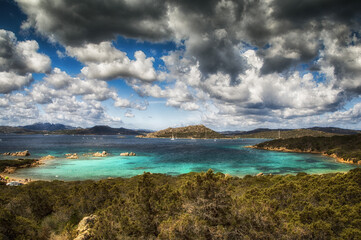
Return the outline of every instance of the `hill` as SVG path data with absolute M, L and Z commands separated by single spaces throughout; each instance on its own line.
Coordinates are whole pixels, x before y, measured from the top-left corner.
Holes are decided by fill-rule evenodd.
M 280 137 L 281 138 L 298 138 L 306 136 L 320 137 L 323 136 L 327 137 L 336 135 L 336 133 L 332 133 L 314 130 L 308 129 L 296 129 L 294 130 L 275 130 L 259 131 L 252 133 L 237 135 L 234 137 L 245 138 L 262 138 L 275 139 Z
M 337 158 L 340 161 L 351 163 L 356 163 L 361 164 L 361 134 L 354 135 L 347 135 L 327 137 L 309 137 L 282 139 L 278 139 L 261 143 L 254 146 L 255 148 L 268 150 L 283 151 L 301 152 L 316 153 L 320 153 Z
M 145 133 L 143 131 L 139 131 L 123 128 L 114 128 L 107 126 L 98 125 L 91 128 L 84 128 L 86 129 L 81 128 L 70 130 L 64 130 L 54 131 L 50 133 L 53 134 L 66 134 L 70 135 L 74 134 L 75 135 L 137 135 Z
M 39 132 L 35 131 L 26 129 L 19 127 L 2 126 L 0 126 L 0 134 L 36 134 Z
M 169 128 L 155 132 L 151 133 L 149 133 L 144 137 L 147 138 L 172 138 L 173 135 L 176 138 L 199 138 L 197 139 L 204 138 L 210 139 L 219 138 L 226 138 L 225 136 L 212 130 L 208 128 L 203 125 L 193 125 L 191 126 L 175 128 Z
M 40 131 L 52 131 L 61 130 L 72 129 L 76 129 L 73 127 L 61 124 L 43 123 L 35 123 L 35 124 L 23 126 L 18 126 L 21 128 L 29 130 Z
M 313 127 L 308 129 L 315 130 L 330 133 L 340 134 L 345 135 L 357 134 L 361 133 L 361 131 L 357 130 L 346 129 L 333 127 Z
M 361 196 L 360 192 L 361 178 L 361 169 L 357 168 L 346 173 L 311 175 L 304 173 L 293 175 L 275 175 L 236 177 L 210 171 L 199 173 L 191 173 L 174 177 L 168 175 L 147 173 L 127 179 L 120 178 L 95 181 L 78 181 L 72 182 L 54 181 L 50 182 L 40 181 L 34 182 L 18 187 L 0 186 L 0 239 L 212 239 L 360 239 L 361 227 Z
M 36 124 L 19 127 L 0 126 L 0 134 L 43 134 L 66 135 L 144 135 L 150 132 L 146 130 L 135 130 L 123 128 L 114 128 L 107 126 L 96 126 L 89 128 L 76 128 L 69 126 L 61 124 L 40 123 L 36 123 Z

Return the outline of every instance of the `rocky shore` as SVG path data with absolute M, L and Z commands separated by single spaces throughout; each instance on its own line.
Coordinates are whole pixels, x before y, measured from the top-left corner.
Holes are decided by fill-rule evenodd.
M 264 150 L 273 151 L 284 152 L 301 153 L 305 153 L 320 154 L 324 156 L 330 157 L 335 159 L 339 162 L 351 164 L 354 164 L 361 165 L 361 160 L 357 161 L 356 161 L 353 159 L 345 159 L 336 155 L 335 153 L 331 154 L 327 154 L 326 152 L 316 151 L 309 149 L 303 151 L 299 149 L 290 149 L 283 147 L 260 147 L 256 145 L 252 146 L 244 146 L 247 148 L 251 148 Z
M 30 156 L 30 152 L 27 150 L 23 151 L 17 152 L 6 152 L 1 155 L 8 156 L 17 156 L 21 157 Z

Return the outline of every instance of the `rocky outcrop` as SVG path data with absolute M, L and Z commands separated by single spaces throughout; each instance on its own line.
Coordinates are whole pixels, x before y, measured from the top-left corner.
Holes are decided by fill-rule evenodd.
M 77 236 L 73 239 L 76 240 L 88 240 L 93 239 L 94 236 L 93 235 L 91 232 L 91 230 L 95 223 L 98 217 L 95 215 L 92 215 L 85 217 L 79 222 L 77 230 Z
M 120 156 L 136 156 L 136 154 L 132 152 L 128 153 L 130 152 L 123 152 L 125 153 L 120 153 Z
M 27 150 L 23 151 L 15 152 L 9 152 L 3 153 L 3 155 L 10 156 L 17 156 L 21 157 L 30 156 L 30 152 Z
M 44 156 L 39 159 L 41 161 L 43 161 L 55 159 L 55 157 L 51 155 L 46 155 L 48 156 Z
M 260 147 L 256 145 L 254 146 L 245 146 L 245 147 L 272 151 L 286 152 L 301 153 L 306 153 L 321 154 L 324 156 L 331 157 L 335 159 L 339 162 L 352 164 L 356 164 L 361 165 L 361 160 L 353 159 L 345 159 L 341 157 L 337 156 L 338 155 L 334 153 L 332 154 L 327 154 L 326 152 L 311 150 L 313 149 L 307 149 L 303 150 L 297 149 L 290 149 L 283 147 L 274 147 L 266 146 Z
M 94 157 L 104 157 L 108 156 L 108 153 L 105 151 L 101 152 L 103 153 L 97 152 L 92 155 Z
M 15 172 L 17 168 L 18 167 L 6 167 L 3 172 L 5 174 L 11 174 Z
M 69 153 L 64 155 L 67 157 L 65 158 L 70 159 L 78 159 L 79 158 L 77 154 L 78 153 Z

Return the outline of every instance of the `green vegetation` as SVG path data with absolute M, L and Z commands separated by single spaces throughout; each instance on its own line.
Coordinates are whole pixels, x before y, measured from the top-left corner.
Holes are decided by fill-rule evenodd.
M 0 173 L 4 171 L 6 167 L 17 167 L 15 168 L 22 167 L 30 167 L 33 163 L 37 162 L 37 159 L 19 159 L 15 160 L 0 160 Z
M 259 138 L 274 139 L 279 138 L 279 134 L 281 138 L 298 138 L 306 136 L 319 137 L 328 137 L 333 136 L 338 134 L 308 129 L 296 129 L 294 130 L 286 130 L 280 131 L 280 132 L 276 130 L 270 131 L 266 131 L 248 134 L 237 135 L 236 137 L 243 138 Z
M 308 152 L 315 152 L 324 153 L 330 155 L 334 154 L 338 157 L 351 162 L 356 163 L 361 160 L 361 134 L 354 135 L 348 135 L 328 137 L 304 137 L 300 138 L 280 139 L 270 141 L 261 143 L 256 145 L 257 148 L 265 149 L 280 148 L 284 148 L 295 151 Z
M 0 186 L 0 239 L 72 239 L 77 236 L 77 225 L 83 217 L 95 214 L 97 219 L 89 232 L 91 239 L 361 239 L 361 169 L 357 168 L 346 173 L 318 175 L 308 175 L 304 173 L 283 176 L 279 175 L 237 178 L 210 171 L 203 173 L 191 173 L 175 177 L 159 174 L 148 173 L 127 179 L 121 178 L 97 181 L 62 182 L 58 181 L 48 182 L 35 182 L 19 187 Z
M 172 138 L 170 137 L 179 138 L 211 138 L 209 139 L 218 138 L 225 138 L 227 137 L 223 135 L 212 130 L 208 128 L 203 125 L 194 125 L 192 126 L 183 127 L 175 128 L 169 128 L 155 132 L 151 133 L 149 133 L 144 137 L 149 138 Z M 138 137 L 142 137 L 144 136 L 140 136 Z

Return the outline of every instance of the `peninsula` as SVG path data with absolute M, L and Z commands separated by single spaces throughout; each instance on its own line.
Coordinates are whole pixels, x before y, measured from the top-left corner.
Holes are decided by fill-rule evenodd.
M 361 164 L 361 134 L 355 134 L 353 135 L 347 135 L 327 137 L 312 137 L 308 136 L 299 138 L 277 139 L 257 144 L 253 148 L 276 151 L 291 152 L 318 153 L 326 155 L 334 158 L 341 162 L 351 163 L 356 164 Z

